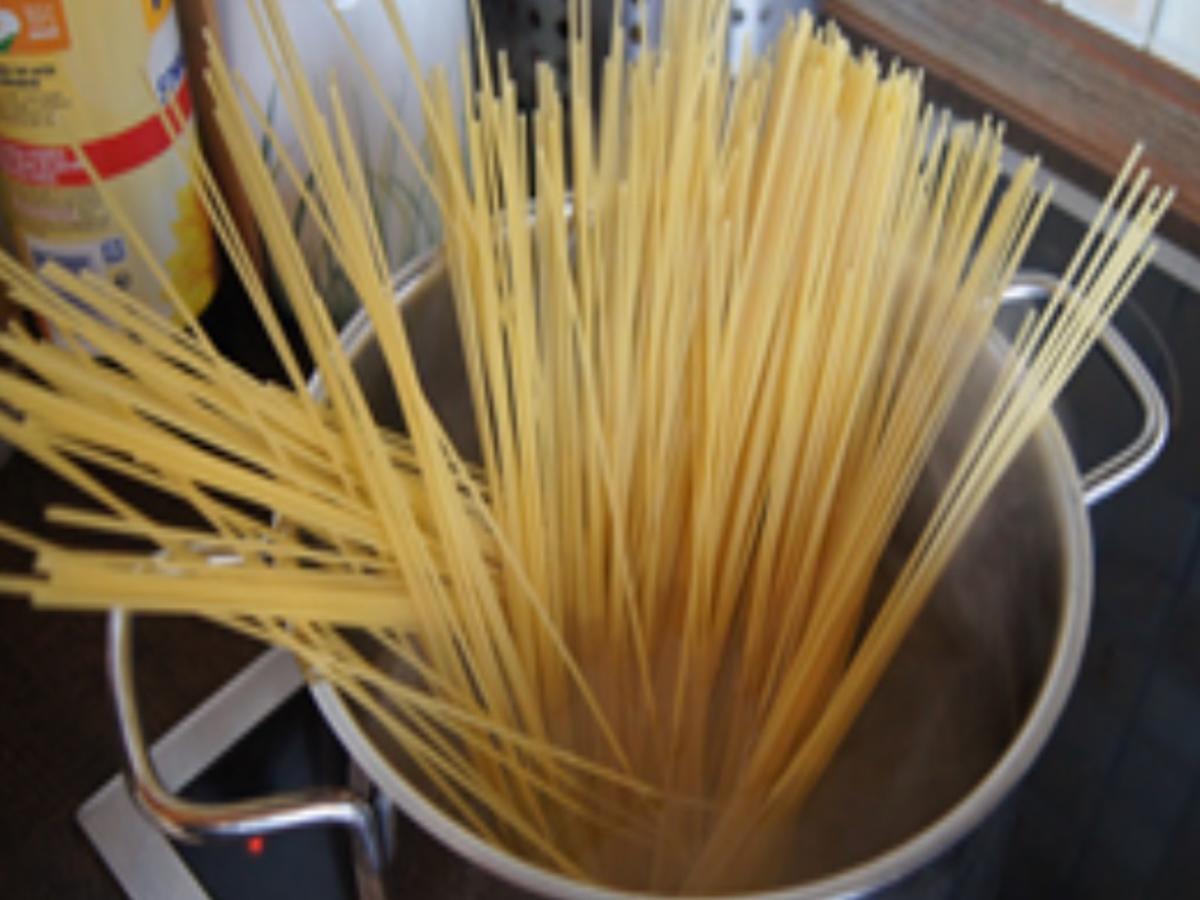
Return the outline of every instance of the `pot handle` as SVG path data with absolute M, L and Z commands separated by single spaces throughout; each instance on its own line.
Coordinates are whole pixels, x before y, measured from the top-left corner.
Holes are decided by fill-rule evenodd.
M 137 703 L 131 649 L 134 618 L 123 610 L 115 609 L 109 612 L 107 634 L 107 673 L 132 795 L 139 807 L 159 829 L 171 838 L 192 843 L 215 838 L 245 838 L 307 826 L 334 825 L 350 829 L 356 838 L 363 862 L 374 876 L 382 873 L 385 858 L 378 820 L 370 805 L 345 789 L 320 788 L 231 803 L 196 803 L 176 796 L 163 785 L 146 750 Z
M 1114 494 L 1139 476 L 1153 463 L 1165 445 L 1169 432 L 1169 420 L 1166 403 L 1156 382 L 1136 352 L 1115 326 L 1109 323 L 1099 335 L 1098 344 L 1142 408 L 1142 427 L 1135 440 L 1081 476 L 1085 505 L 1092 506 Z M 1002 297 L 1002 304 L 1043 301 L 1051 296 L 1060 283 L 1058 277 L 1040 272 L 1022 272 L 1017 275 Z

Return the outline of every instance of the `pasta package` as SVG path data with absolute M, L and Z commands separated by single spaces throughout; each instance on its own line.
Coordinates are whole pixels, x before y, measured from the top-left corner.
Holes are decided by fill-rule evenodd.
M 0 209 L 9 224 L 11 247 L 33 269 L 52 262 L 72 272 L 94 272 L 164 312 L 170 309 L 156 267 L 178 284 L 189 309 L 198 314 L 212 298 L 217 278 L 215 244 L 187 165 L 170 149 L 174 139 L 194 140 L 191 99 L 173 0 L 94 0 L 70 5 L 62 0 L 0 0 Z M 123 213 L 121 222 L 103 196 L 107 191 Z M 178 127 L 162 120 L 164 108 Z

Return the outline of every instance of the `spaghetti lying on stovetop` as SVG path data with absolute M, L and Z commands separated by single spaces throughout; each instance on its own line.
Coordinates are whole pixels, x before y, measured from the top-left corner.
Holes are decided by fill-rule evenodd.
M 543 64 L 536 110 L 522 114 L 502 57 L 494 71 L 481 39 L 460 129 L 443 72 L 420 83 L 432 161 L 413 157 L 437 200 L 482 459 L 469 463 L 449 440 L 421 385 L 337 84 L 318 89 L 307 81 L 275 0 L 252 5 L 299 142 L 290 155 L 219 53 L 209 74 L 219 119 L 285 294 L 325 388 L 316 399 L 198 150 L 178 142 L 204 188 L 204 203 L 289 380 L 264 384 L 222 358 L 175 294 L 179 325 L 163 321 L 111 284 L 49 266 L 38 279 L 4 256 L 0 269 L 22 305 L 50 321 L 64 340 L 46 344 L 12 326 L 0 343 L 23 373 L 0 373 L 0 393 L 20 416 L 0 418 L 0 434 L 88 493 L 98 508 L 50 508 L 52 522 L 145 540 L 154 552 L 70 551 L 4 526 L 0 534 L 37 552 L 35 575 L 0 582 L 42 606 L 198 614 L 289 649 L 389 732 L 446 811 L 485 839 L 580 880 L 668 892 L 762 886 L 772 830 L 799 812 L 985 499 L 1150 258 L 1149 234 L 1170 201 L 1130 159 L 1044 313 L 1026 319 L 945 489 L 879 609 L 863 621 L 865 598 L 879 560 L 1049 198 L 1034 188 L 1034 161 L 1000 181 L 1001 128 L 955 123 L 922 106 L 919 74 L 852 52 L 835 28 L 790 21 L 770 57 L 727 68 L 724 3 L 668 3 L 660 47 L 626 63 L 622 27 L 615 27 L 593 119 L 589 13 L 570 2 L 570 85 L 565 101 Z M 374 423 L 259 151 L 264 131 L 370 318 L 408 431 L 392 434 Z M 105 483 L 106 470 L 183 501 L 194 524 L 159 522 Z M 405 131 L 334 4 L 329 7 L 401 140 Z M 399 49 L 419 71 L 394 2 L 388 3 Z M 379 657 L 394 659 L 411 677 L 396 680 Z

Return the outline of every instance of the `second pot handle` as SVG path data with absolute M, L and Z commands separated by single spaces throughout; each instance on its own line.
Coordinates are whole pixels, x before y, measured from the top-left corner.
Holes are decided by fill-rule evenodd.
M 1142 410 L 1142 424 L 1139 434 L 1131 443 L 1082 475 L 1083 497 L 1086 505 L 1092 506 L 1113 494 L 1135 479 L 1153 463 L 1165 445 L 1169 432 L 1169 420 L 1166 403 L 1156 382 L 1138 355 L 1114 325 L 1108 324 L 1100 334 L 1097 345 L 1108 358 L 1131 391 Z M 1002 297 L 1003 304 L 1044 301 L 1049 298 L 1059 286 L 1059 279 L 1053 275 L 1037 272 L 1024 272 L 1018 274 Z

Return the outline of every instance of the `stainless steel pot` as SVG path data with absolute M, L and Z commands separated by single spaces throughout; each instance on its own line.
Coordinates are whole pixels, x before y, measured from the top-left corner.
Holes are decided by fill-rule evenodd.
M 1024 775 L 1048 738 L 1074 683 L 1086 636 L 1092 598 L 1092 548 L 1086 508 L 1122 487 L 1147 467 L 1166 443 L 1166 406 L 1151 376 L 1119 333 L 1109 327 L 1099 342 L 1143 408 L 1144 426 L 1130 445 L 1081 478 L 1056 419 L 1048 419 L 998 488 L 827 776 L 805 810 L 813 825 L 797 824 L 797 845 L 821 844 L 820 865 L 798 873 L 791 885 L 754 896 L 793 900 L 874 895 L 949 851 L 994 810 Z M 130 616 L 114 610 L 109 622 L 109 674 L 133 792 L 142 809 L 167 835 L 186 840 L 237 837 L 317 824 L 339 824 L 354 830 L 366 868 L 381 872 L 387 860 L 377 809 L 350 790 L 319 790 L 234 804 L 202 805 L 184 801 L 164 789 L 146 753 L 134 693 Z M 548 897 L 609 898 L 630 895 L 586 885 L 542 870 L 481 841 L 449 818 L 412 786 L 401 764 L 329 684 L 317 682 L 310 689 L 329 725 L 382 797 L 456 853 L 504 880 Z M 471 431 L 445 274 L 440 258 L 431 255 L 409 266 L 397 280 L 397 299 L 415 340 L 424 381 L 452 399 L 443 412 L 449 434 L 462 448 L 470 445 Z M 387 382 L 368 318 L 359 314 L 341 336 L 365 388 Z M 1022 275 L 1005 297 L 1012 302 L 1036 301 L 1055 286 L 1052 276 Z M 939 454 L 936 450 L 924 478 L 929 496 L 937 496 Z M 386 401 L 375 407 L 381 421 L 395 421 Z M 905 526 L 901 521 L 896 553 L 902 556 Z M 943 765 L 952 756 L 962 765 Z

